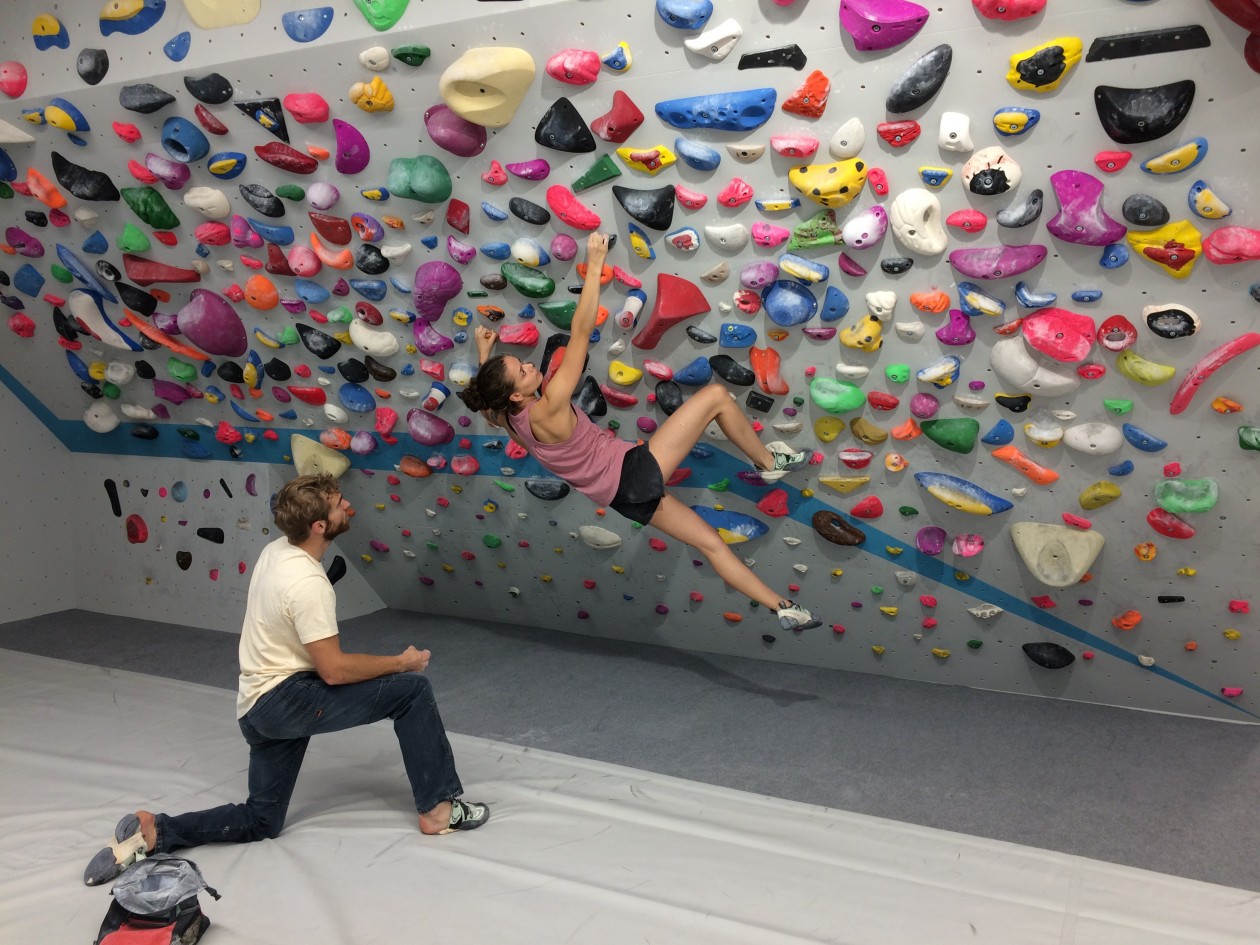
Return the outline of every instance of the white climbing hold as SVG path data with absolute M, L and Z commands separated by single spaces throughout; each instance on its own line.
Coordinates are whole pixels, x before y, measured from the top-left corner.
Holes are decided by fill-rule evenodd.
M 389 357 L 397 353 L 400 348 L 399 338 L 391 332 L 374 329 L 356 317 L 350 322 L 349 333 L 354 345 L 373 357 L 378 359 Z
M 721 61 L 729 55 L 744 33 L 741 26 L 734 18 L 729 18 L 694 37 L 684 39 L 684 44 L 687 49 L 712 61 Z
M 117 428 L 122 420 L 113 411 L 109 404 L 103 401 L 98 401 L 91 404 L 84 413 L 84 421 L 90 430 L 99 434 L 106 434 Z
M 1004 612 L 1002 608 L 992 604 L 984 603 L 968 608 L 968 612 L 977 617 L 984 619 L 992 618 Z
M 1101 533 L 1091 530 L 1082 530 L 1066 526 L 1032 522 L 1019 522 L 1011 525 L 1009 530 L 1017 551 L 1029 570 L 1039 581 L 1052 587 L 1061 588 L 1077 583 L 1092 565 L 1103 547 L 1105 540 Z
M 864 127 L 859 117 L 853 117 L 842 124 L 831 137 L 828 148 L 830 154 L 837 162 L 857 157 L 864 145 L 866 136 Z
M 614 532 L 601 526 L 589 525 L 584 525 L 579 528 L 579 534 L 582 541 L 590 547 L 599 550 L 614 550 L 622 545 L 622 538 Z
M 326 473 L 337 479 L 350 468 L 350 459 L 341 453 L 326 446 L 317 440 L 297 434 L 292 434 L 290 438 L 290 452 L 297 475 L 318 475 Z

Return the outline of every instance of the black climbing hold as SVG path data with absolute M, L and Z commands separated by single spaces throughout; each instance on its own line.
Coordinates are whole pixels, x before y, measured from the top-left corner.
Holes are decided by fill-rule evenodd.
M 24 213 L 24 219 L 33 226 L 40 227 L 47 227 L 48 223 L 48 217 L 43 211 L 26 210 Z
M 746 403 L 749 409 L 762 413 L 767 413 L 773 408 L 774 404 L 773 398 L 757 390 L 749 390 L 746 396 Z
M 222 528 L 216 527 L 201 527 L 196 530 L 197 536 L 205 540 L 218 544 L 224 544 L 224 533 Z
M 1074 653 L 1059 644 L 1045 641 L 1022 644 L 1022 649 L 1029 659 L 1041 667 L 1048 669 L 1061 669 L 1071 664 L 1075 659 Z
M 102 49 L 86 48 L 79 53 L 76 62 L 76 69 L 81 79 L 93 87 L 103 80 L 109 69 L 109 59 L 107 51 Z
M 654 393 L 657 407 L 666 415 L 671 415 L 682 406 L 684 399 L 682 390 L 679 384 L 672 380 L 662 380 L 655 386 Z
M 560 97 L 548 109 L 539 121 L 535 131 L 535 142 L 542 146 L 569 153 L 587 153 L 597 150 L 594 137 L 574 105 L 566 97 Z
M 1011 185 L 1004 170 L 996 166 L 979 170 L 971 179 L 967 185 L 971 193 L 984 196 L 992 196 L 1007 192 Z
M 113 287 L 123 305 L 147 317 L 152 315 L 157 309 L 158 303 L 156 298 L 146 291 L 123 281 L 116 281 Z
M 614 196 L 625 211 L 635 220 L 650 228 L 662 231 L 669 229 L 672 223 L 676 196 L 675 188 L 669 185 L 653 190 L 642 190 L 614 185 L 612 189 Z
M 1162 86 L 1134 89 L 1103 86 L 1096 86 L 1094 97 L 1097 114 L 1104 130 L 1115 142 L 1126 144 L 1149 142 L 1170 133 L 1180 125 L 1193 103 L 1196 83 L 1192 80 L 1183 80 Z
M 139 343 L 142 349 L 148 351 L 155 351 L 162 347 L 159 342 L 150 338 L 146 335 L 142 335 L 139 340 Z
M 685 333 L 694 341 L 701 344 L 712 344 L 718 341 L 716 336 L 696 326 L 688 326 Z
M 119 92 L 119 103 L 125 109 L 143 114 L 151 114 L 174 102 L 174 96 L 158 87 L 148 83 L 124 86 Z
M 80 384 L 80 389 L 93 400 L 100 400 L 103 396 L 103 392 L 96 382 L 85 382 Z
M 491 272 L 480 277 L 479 282 L 485 289 L 495 291 L 505 289 L 508 283 L 506 277 L 503 276 L 501 272 Z
M 390 268 L 390 262 L 376 245 L 369 243 L 362 243 L 354 251 L 355 266 L 358 270 L 369 275 L 381 275 Z
M 397 376 L 397 371 L 391 367 L 378 361 L 368 354 L 364 359 L 365 366 L 369 374 L 374 380 L 384 383 L 394 380 Z
M 244 383 L 244 373 L 242 367 L 234 361 L 228 360 L 219 364 L 215 372 L 219 378 L 228 383 L 233 383 L 237 384 Z
M 591 375 L 586 375 L 582 383 L 572 399 L 575 406 L 592 418 L 605 416 L 608 411 L 607 402 L 596 380 Z
M 121 517 L 122 513 L 116 481 L 107 478 L 104 482 L 104 487 L 110 502 L 111 509 L 115 517 Z
M 156 440 L 159 435 L 159 431 L 154 425 L 147 423 L 135 423 L 130 430 L 130 435 L 138 439 L 147 440 Z
M 1009 228 L 1019 228 L 1035 222 L 1041 215 L 1044 202 L 1043 190 L 1035 189 L 1021 202 L 999 211 L 996 215 L 996 219 L 999 225 Z
M 559 350 L 566 347 L 571 339 L 570 335 L 566 333 L 556 333 L 549 336 L 544 346 L 543 356 L 539 363 L 539 369 L 545 377 L 548 372 L 551 360 Z
M 1260 282 L 1250 284 L 1248 291 L 1253 300 L 1260 302 Z
M 853 546 L 863 543 L 866 537 L 865 533 L 851 524 L 836 512 L 828 508 L 815 513 L 812 518 L 812 525 L 815 531 L 824 539 L 835 544 L 846 546 Z
M 53 319 L 54 329 L 59 336 L 68 341 L 75 341 L 79 333 L 77 323 L 67 317 L 60 307 L 54 307 L 53 312 Z
M 275 381 L 280 382 L 286 381 L 293 375 L 290 366 L 285 362 L 276 357 L 272 357 L 269 361 L 264 364 L 263 369 L 266 376 Z
M 232 84 L 223 76 L 217 73 L 211 73 L 203 77 L 197 78 L 189 76 L 184 76 L 184 84 L 191 95 L 199 101 L 205 104 L 212 105 L 224 104 L 230 100 L 234 93 Z
M 792 44 L 772 49 L 743 54 L 740 59 L 738 65 L 739 70 L 760 68 L 789 67 L 798 71 L 804 68 L 807 63 L 807 56 L 797 44 Z
M 1200 321 L 1197 315 L 1191 311 L 1174 305 L 1168 305 L 1149 312 L 1145 315 L 1147 326 L 1157 336 L 1170 340 L 1190 337 L 1199 330 Z
M 311 353 L 323 361 L 335 355 L 341 346 L 341 342 L 321 331 L 305 324 L 297 323 L 296 328 L 303 344 Z
M 768 644 L 772 644 L 776 642 L 776 637 L 773 635 L 768 633 L 764 633 L 761 638 L 764 642 Z
M 1171 603 L 1180 603 L 1185 602 L 1186 598 L 1180 595 L 1159 595 L 1157 598 L 1158 603 L 1164 604 Z
M 566 497 L 572 488 L 567 483 L 558 479 L 527 479 L 524 484 L 528 492 L 536 498 L 546 501 L 555 501 Z
M 109 175 L 100 171 L 91 170 L 73 163 L 56 151 L 52 151 L 51 156 L 54 173 L 59 183 L 79 199 L 95 201 L 119 201 L 120 194 Z
M 512 214 L 525 222 L 538 225 L 545 225 L 551 220 L 551 212 L 546 208 L 525 198 L 517 196 L 509 199 L 509 209 Z
M 153 380 L 156 376 L 156 370 L 146 361 L 142 359 L 136 361 L 135 368 L 137 377 L 146 380 Z
M 224 492 L 229 499 L 233 498 L 233 494 L 230 488 L 224 479 L 220 477 L 219 483 Z
M 335 585 L 346 574 L 347 570 L 345 559 L 340 555 L 335 555 L 328 568 L 326 573 L 331 585 Z
M 1014 69 L 1024 83 L 1038 88 L 1051 85 L 1063 76 L 1067 68 L 1065 52 L 1061 46 L 1054 45 L 1038 49 L 1030 56 L 1018 62 Z
M 1032 399 L 1030 395 L 1024 394 L 1015 395 L 997 394 L 994 399 L 998 405 L 1014 413 L 1023 413 L 1029 408 Z
M 190 567 L 192 563 L 192 556 L 190 552 L 186 551 L 180 551 L 176 553 L 175 559 L 178 566 L 181 570 L 187 571 Z
M 282 141 L 288 144 L 289 140 L 287 128 L 280 100 L 273 97 L 233 102 L 234 106 Z
M 1170 220 L 1170 214 L 1167 208 L 1161 201 L 1154 197 L 1146 194 L 1133 194 L 1126 198 L 1122 205 L 1122 215 L 1127 222 L 1136 226 L 1148 226 L 1155 227 L 1162 226 Z
M 890 114 L 902 114 L 926 105 L 940 89 L 948 75 L 952 61 L 952 47 L 947 44 L 942 44 L 925 53 L 895 82 L 886 99 L 886 109 Z
M 1086 62 L 1092 62 L 1178 51 L 1205 48 L 1211 45 L 1208 35 L 1201 25 L 1185 26 L 1098 37 L 1092 43 L 1086 57 Z
M 253 183 L 240 185 L 239 190 L 243 198 L 259 213 L 270 218 L 282 217 L 285 213 L 285 208 L 282 201 L 263 185 Z
M 337 370 L 346 381 L 353 384 L 361 384 L 370 377 L 364 363 L 356 358 L 350 358 L 337 364 Z
M 116 267 L 107 260 L 103 259 L 98 259 L 95 263 L 94 267 L 98 275 L 103 279 L 112 283 L 121 280 L 122 275 Z
M 720 354 L 708 358 L 709 364 L 717 375 L 729 383 L 739 386 L 751 386 L 756 380 L 755 373 L 749 368 L 741 365 L 728 355 Z
M 882 271 L 887 274 L 900 274 L 905 272 L 912 268 L 914 262 L 912 258 L 908 257 L 890 257 L 880 260 L 879 264 Z

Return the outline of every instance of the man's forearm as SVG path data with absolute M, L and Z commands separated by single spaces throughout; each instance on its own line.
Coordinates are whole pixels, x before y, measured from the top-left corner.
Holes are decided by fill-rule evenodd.
M 405 671 L 405 667 L 400 656 L 383 656 L 353 653 L 343 653 L 334 668 L 326 674 L 321 674 L 323 681 L 330 685 L 341 685 L 369 680 Z

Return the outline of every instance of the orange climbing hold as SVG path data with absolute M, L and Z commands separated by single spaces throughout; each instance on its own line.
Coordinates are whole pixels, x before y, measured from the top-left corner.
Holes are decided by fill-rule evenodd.
M 399 471 L 412 478 L 424 478 L 430 476 L 432 472 L 430 468 L 423 460 L 411 455 L 404 455 L 401 459 L 398 466 Z
M 1143 615 L 1138 610 L 1128 610 L 1112 619 L 1111 623 L 1117 629 L 1126 631 L 1134 629 L 1143 619 Z
M 913 307 L 924 312 L 938 314 L 947 310 L 950 306 L 950 298 L 946 293 L 938 289 L 924 292 L 915 292 L 910 295 L 910 301 Z
M 780 362 L 780 357 L 777 351 L 772 347 L 760 348 L 750 347 L 749 355 L 750 363 L 762 391 L 771 395 L 782 395 L 789 392 L 789 385 L 782 378 L 779 372 Z
M 781 109 L 785 112 L 809 118 L 820 118 L 825 110 L 831 86 L 830 82 L 826 74 L 819 70 L 815 70 L 809 75 L 798 89 L 783 102 Z
M 908 418 L 906 421 L 898 425 L 891 430 L 891 435 L 894 439 L 901 440 L 908 440 L 916 438 L 922 434 L 922 430 L 914 418 Z
M 992 451 L 992 456 L 1016 469 L 1034 482 L 1041 485 L 1050 485 L 1059 479 L 1059 473 L 1042 466 L 1034 461 L 1013 445 L 1007 445 Z
M 26 183 L 32 196 L 51 209 L 59 209 L 67 206 L 67 201 L 55 185 L 36 169 L 30 168 L 27 173 Z
M 737 623 L 741 622 L 743 618 L 740 614 L 733 612 L 723 612 L 722 617 L 729 622 L 733 623 Z

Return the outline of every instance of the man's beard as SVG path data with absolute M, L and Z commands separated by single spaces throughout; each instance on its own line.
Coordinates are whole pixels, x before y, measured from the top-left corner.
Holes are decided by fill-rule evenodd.
M 331 520 L 326 520 L 326 527 L 324 533 L 325 540 L 331 541 L 340 535 L 348 531 L 350 527 L 350 522 L 348 518 L 338 524 L 334 524 Z

